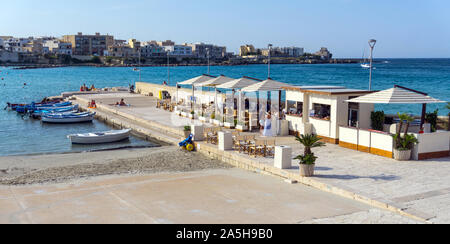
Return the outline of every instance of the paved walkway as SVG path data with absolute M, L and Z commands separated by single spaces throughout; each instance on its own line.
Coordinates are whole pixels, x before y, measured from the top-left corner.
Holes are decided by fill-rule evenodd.
M 252 224 L 305 223 L 419 223 L 410 219 L 354 201 L 298 184 L 294 185 L 287 184 L 279 178 L 256 174 L 238 169 L 212 170 L 184 173 L 159 174 L 140 176 L 101 177 L 94 180 L 77 182 L 69 184 L 27 186 L 19 187 L 0 187 L 0 223 L 31 223 L 42 224 L 99 223 L 202 224 Z
M 351 150 L 328 144 L 327 147 L 316 149 L 316 154 L 319 158 L 317 164 L 317 176 L 311 179 L 321 182 L 376 200 L 383 202 L 435 223 L 450 223 L 450 174 L 450 157 L 434 160 L 401 162 L 378 156 Z M 135 107 L 125 108 L 120 108 L 121 111 L 170 127 L 176 128 L 190 121 L 161 110 L 157 110 L 152 103 L 153 98 L 145 97 L 138 95 L 134 95 L 130 99 Z M 278 139 L 278 144 L 293 146 L 294 156 L 303 152 L 303 148 L 291 137 Z M 256 162 L 273 165 L 273 158 L 264 159 L 258 158 Z M 295 166 L 289 172 L 297 172 L 299 167 Z M 113 95 L 105 101 L 117 99 Z

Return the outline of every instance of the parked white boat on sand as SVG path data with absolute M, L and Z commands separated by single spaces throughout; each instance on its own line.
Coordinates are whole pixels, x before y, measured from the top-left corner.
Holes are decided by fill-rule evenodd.
M 71 140 L 72 144 L 96 144 L 109 143 L 116 142 L 128 139 L 130 135 L 131 131 L 131 129 L 126 129 L 122 130 L 116 130 L 104 132 L 93 133 L 75 134 L 66 136 Z

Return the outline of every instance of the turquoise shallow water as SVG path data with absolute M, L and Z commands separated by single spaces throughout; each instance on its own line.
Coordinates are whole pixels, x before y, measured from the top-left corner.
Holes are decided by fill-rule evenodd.
M 4 106 L 8 102 L 19 103 L 39 100 L 46 96 L 58 95 L 63 92 L 77 90 L 84 82 L 89 86 L 94 83 L 96 87 L 128 86 L 138 79 L 138 73 L 129 68 L 70 67 L 66 68 L 18 70 L 0 67 L 0 98 L 0 105 Z M 76 151 L 89 150 L 90 148 L 71 147 L 65 136 L 70 133 L 109 130 L 107 126 L 100 123 L 64 126 L 50 126 L 42 125 L 40 121 L 24 120 L 14 112 L 5 111 L 1 106 L 0 111 L 0 155 L 9 155 Z M 373 78 L 373 89 L 379 90 L 391 88 L 396 84 L 429 93 L 433 97 L 446 101 L 450 101 L 450 59 L 392 59 L 387 63 L 376 63 Z M 368 89 L 368 81 L 369 71 L 361 68 L 359 64 L 348 64 L 336 65 L 272 65 L 271 75 L 273 79 L 283 82 L 298 85 L 337 85 L 360 89 Z M 252 65 L 250 66 L 221 66 L 211 67 L 211 75 L 217 75 L 222 74 L 236 78 L 247 76 L 263 79 L 267 78 L 267 65 Z M 171 67 L 171 74 L 172 85 L 177 81 L 182 81 L 202 74 L 207 72 L 207 67 Z M 142 81 L 160 84 L 167 79 L 167 67 L 147 67 L 142 69 Z M 403 112 L 419 114 L 421 110 L 421 105 L 404 105 L 390 106 L 378 106 L 377 109 L 382 109 L 389 113 Z M 441 116 L 447 114 L 443 104 L 429 106 L 429 111 L 439 108 Z M 143 141 L 134 138 L 130 141 L 118 146 L 143 145 Z M 118 145 L 108 145 L 113 148 Z

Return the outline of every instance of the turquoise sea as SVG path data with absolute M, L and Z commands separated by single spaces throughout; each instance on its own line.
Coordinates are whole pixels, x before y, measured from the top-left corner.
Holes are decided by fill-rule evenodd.
M 131 68 L 115 68 L 75 67 L 44 69 L 15 70 L 10 67 L 0 67 L 0 123 L 0 156 L 9 155 L 31 154 L 82 151 L 100 148 L 82 147 L 72 147 L 66 137 L 67 134 L 84 132 L 108 130 L 107 126 L 98 122 L 91 124 L 60 126 L 43 125 L 40 121 L 23 119 L 14 112 L 3 110 L 6 102 L 19 103 L 27 103 L 40 100 L 46 96 L 58 95 L 65 91 L 79 90 L 80 86 L 84 83 L 89 86 L 93 84 L 98 88 L 104 87 L 127 86 L 139 79 L 138 73 Z M 376 61 L 373 77 L 373 89 L 378 90 L 391 88 L 396 84 L 429 93 L 430 96 L 450 102 L 450 59 L 385 59 Z M 322 65 L 272 65 L 271 74 L 273 79 L 283 82 L 298 85 L 334 85 L 345 86 L 349 88 L 368 89 L 369 83 L 369 71 L 361 68 L 359 64 L 326 64 Z M 247 76 L 263 79 L 267 78 L 267 65 L 251 65 L 247 66 L 211 66 L 211 75 L 217 75 L 221 74 L 236 78 Z M 207 72 L 207 67 L 171 67 L 171 85 L 178 81 L 183 81 Z M 167 79 L 167 67 L 144 67 L 142 71 L 142 81 L 160 84 Z M 376 107 L 388 113 L 406 112 L 420 115 L 421 105 L 394 105 Z M 135 146 L 148 145 L 148 143 L 132 137 L 131 142 L 126 142 L 119 145 L 108 145 L 105 147 Z M 440 109 L 439 114 L 445 115 L 449 112 L 445 110 L 444 104 L 428 106 L 429 111 Z

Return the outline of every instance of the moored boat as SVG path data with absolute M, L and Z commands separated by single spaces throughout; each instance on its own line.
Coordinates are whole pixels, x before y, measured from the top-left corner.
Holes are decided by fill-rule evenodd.
M 67 113 L 69 114 L 64 113 L 61 113 L 57 114 L 47 114 L 42 116 L 42 122 L 47 123 L 59 123 L 63 124 L 72 123 L 77 123 L 92 122 L 96 113 Z
M 128 139 L 130 135 L 131 131 L 131 129 L 126 129 L 122 130 L 117 130 L 102 132 L 92 133 L 76 134 L 68 135 L 67 137 L 71 140 L 72 144 L 96 144 L 109 143 L 121 141 Z

